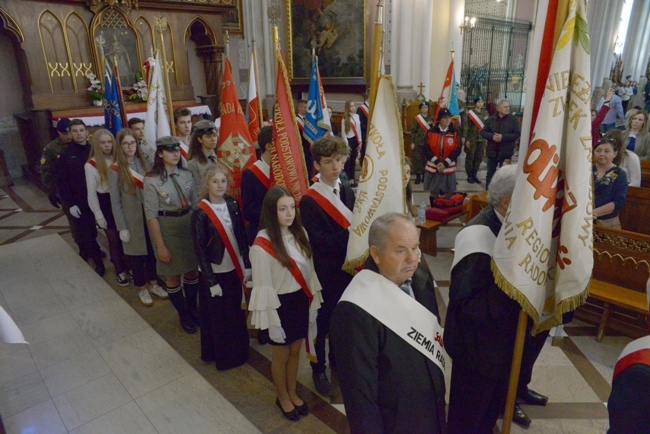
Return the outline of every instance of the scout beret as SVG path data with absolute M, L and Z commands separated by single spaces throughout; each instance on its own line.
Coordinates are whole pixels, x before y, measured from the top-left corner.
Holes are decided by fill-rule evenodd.
M 177 137 L 169 136 L 165 136 L 157 139 L 156 144 L 157 148 L 163 150 L 173 150 L 180 147 L 180 141 Z

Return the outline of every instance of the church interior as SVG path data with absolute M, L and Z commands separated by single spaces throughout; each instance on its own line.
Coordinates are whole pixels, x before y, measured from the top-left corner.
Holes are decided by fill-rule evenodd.
M 362 105 L 370 80 L 375 22 L 383 21 L 381 69 L 392 76 L 403 126 L 404 154 L 411 156 L 411 127 L 423 101 L 437 102 L 449 64 L 453 60 L 460 101 L 469 108 L 478 96 L 488 103 L 507 97 L 515 115 L 520 117 L 526 104 L 528 51 L 541 30 L 535 25 L 538 0 L 0 0 L 0 241 L 0 306 L 15 322 L 29 344 L 0 343 L 0 433 L 350 433 L 336 369 L 328 367 L 332 396 L 322 396 L 315 388 L 307 358 L 301 353 L 297 390 L 311 411 L 297 422 L 287 421 L 276 408 L 270 346 L 260 344 L 251 326 L 249 360 L 238 368 L 222 371 L 201 360 L 199 334 L 188 335 L 180 328 L 171 302 L 155 298 L 152 306 L 143 306 L 134 286 L 120 286 L 108 258 L 103 278 L 78 255 L 65 212 L 52 206 L 41 184 L 40 167 L 44 146 L 57 136 L 56 124 L 61 118 L 82 119 L 91 132 L 104 124 L 104 107 L 94 103 L 89 75 L 101 78 L 106 61 L 118 68 L 128 116 L 145 117 L 148 102 L 137 93 L 148 60 L 161 51 L 174 108 L 189 108 L 193 121 L 219 118 L 225 58 L 232 64 L 233 80 L 244 112 L 251 83 L 255 83 L 265 121 L 273 111 L 276 85 L 274 28 L 286 60 L 294 102 L 308 97 L 312 52 L 318 55 L 325 94 L 335 122 L 341 123 L 348 100 Z M 570 323 L 552 330 L 533 369 L 531 388 L 549 397 L 547 406 L 522 406 L 532 421 L 528 428 L 513 424 L 511 433 L 606 433 L 609 426 L 607 406 L 615 364 L 625 345 L 648 334 L 647 290 L 650 280 L 650 165 L 641 160 L 641 186 L 629 188 L 619 231 L 594 230 L 594 292 Z M 591 42 L 592 109 L 609 88 L 630 74 L 636 86 L 628 107 L 648 105 L 643 95 L 650 76 L 650 0 L 590 0 L 587 13 Z M 420 237 L 422 255 L 437 283 L 436 296 L 443 326 L 449 294 L 455 237 L 472 215 L 485 206 L 486 162 L 481 163 L 477 176 L 483 184 L 469 180 L 460 155 L 456 189 L 472 198 L 462 213 L 432 228 L 423 228 Z M 411 175 L 414 205 L 429 201 L 429 192 Z M 109 252 L 107 237 L 99 230 L 98 242 L 103 251 Z M 451 370 L 446 370 L 447 400 Z M 252 77 L 254 56 L 259 76 Z M 501 432 L 501 417 L 493 431 Z

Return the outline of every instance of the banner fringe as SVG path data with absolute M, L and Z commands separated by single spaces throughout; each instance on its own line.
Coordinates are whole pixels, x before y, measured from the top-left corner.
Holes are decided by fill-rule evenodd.
M 361 256 L 357 258 L 348 260 L 343 264 L 343 270 L 347 272 L 353 276 L 358 273 L 358 268 L 363 267 L 369 256 L 369 250 L 365 250 L 367 251 Z

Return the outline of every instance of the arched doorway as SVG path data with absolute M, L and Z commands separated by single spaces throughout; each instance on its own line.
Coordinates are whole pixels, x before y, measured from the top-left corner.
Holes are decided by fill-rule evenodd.
M 196 17 L 190 23 L 186 29 L 185 34 L 185 40 L 190 40 L 193 44 L 187 43 L 188 46 L 195 45 L 196 53 L 203 63 L 203 68 L 205 80 L 205 88 L 207 95 L 214 96 L 214 98 L 209 98 L 204 101 L 210 108 L 215 118 L 220 116 L 219 108 L 220 100 L 220 94 L 222 71 L 222 62 L 224 47 L 217 44 L 217 39 L 210 25 L 200 17 Z M 195 94 L 197 94 L 197 88 L 195 88 Z

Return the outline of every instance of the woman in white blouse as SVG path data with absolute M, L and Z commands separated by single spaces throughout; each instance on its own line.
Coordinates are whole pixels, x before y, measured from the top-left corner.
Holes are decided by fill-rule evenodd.
M 357 157 L 362 143 L 362 133 L 360 120 L 359 116 L 356 112 L 356 103 L 353 101 L 346 101 L 344 115 L 341 122 L 341 137 L 346 140 L 350 149 L 350 154 L 348 159 L 345 164 L 344 169 L 349 180 L 350 186 L 356 186 L 355 176 L 356 164 Z
M 92 148 L 87 162 L 84 167 L 87 187 L 88 203 L 94 215 L 97 226 L 105 231 L 108 242 L 110 254 L 110 259 L 115 269 L 117 282 L 121 286 L 129 286 L 129 278 L 126 272 L 127 268 L 121 243 L 112 210 L 108 181 L 108 175 L 109 167 L 113 164 L 116 150 L 115 139 L 110 131 L 100 128 L 94 134 L 91 140 Z
M 321 286 L 315 273 L 312 255 L 306 232 L 301 225 L 294 197 L 285 187 L 274 186 L 269 190 L 263 201 L 259 233 L 249 252 L 252 265 L 253 287 L 249 308 L 252 313 L 251 323 L 260 330 L 267 330 L 272 348 L 272 377 L 278 395 L 276 403 L 285 418 L 295 421 L 309 412 L 307 405 L 296 393 L 298 365 L 300 348 L 304 338 L 309 335 L 315 337 L 317 311 L 321 304 Z

